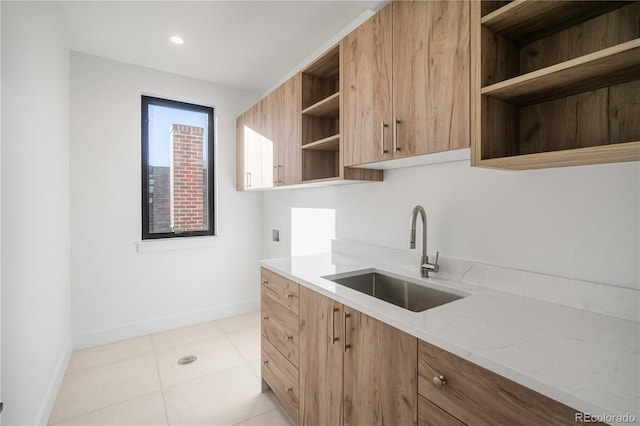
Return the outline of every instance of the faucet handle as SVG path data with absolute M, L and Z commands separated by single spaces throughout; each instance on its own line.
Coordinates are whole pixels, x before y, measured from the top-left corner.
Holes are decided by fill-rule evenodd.
M 426 271 L 436 273 L 439 271 L 438 258 L 439 260 L 439 250 L 436 255 L 436 259 L 434 263 L 429 263 L 428 258 L 428 256 L 426 260 L 422 266 L 423 271 Z

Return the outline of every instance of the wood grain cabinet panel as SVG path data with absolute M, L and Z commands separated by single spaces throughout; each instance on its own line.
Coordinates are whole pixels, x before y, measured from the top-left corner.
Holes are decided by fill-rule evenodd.
M 261 313 L 262 317 L 261 362 L 261 372 L 263 383 L 268 385 L 297 422 L 299 416 L 299 397 L 300 393 L 298 363 L 298 329 L 299 325 L 298 314 L 298 284 L 290 281 L 286 278 L 261 267 Z
M 298 313 L 299 295 L 299 285 L 287 279 L 264 268 L 261 269 L 262 296 L 271 298 L 287 308 L 296 314 Z
M 343 389 L 343 306 L 329 298 L 301 286 L 300 294 L 300 424 L 309 426 L 318 425 L 342 425 Z
M 236 132 L 236 142 L 237 190 L 269 188 L 276 186 L 296 184 L 300 182 L 300 144 L 299 140 L 300 82 L 299 76 L 294 76 L 266 96 L 237 119 Z
M 300 420 L 302 425 L 417 425 L 417 339 L 407 334 L 311 290 L 300 287 Z
M 261 301 L 262 331 L 262 335 L 295 366 L 298 366 L 299 347 L 298 344 L 298 316 L 287 308 L 270 297 L 262 296 Z
M 345 343 L 346 347 L 344 359 L 344 425 L 417 425 L 417 339 L 405 333 L 353 309 L 345 307 Z
M 298 369 L 285 358 L 268 340 L 262 337 L 262 362 L 261 371 L 263 379 L 268 383 L 272 390 L 293 416 L 297 419 L 299 412 L 299 390 Z
M 388 5 L 343 39 L 343 63 L 342 75 L 344 162 L 347 166 L 364 164 L 393 158 L 392 151 L 391 128 L 393 112 L 392 103 L 392 5 Z
M 420 395 L 418 398 L 418 426 L 463 426 L 466 425 Z
M 419 394 L 469 426 L 479 425 L 493 426 L 498 425 L 526 425 L 537 424 L 560 425 L 575 425 L 575 410 L 518 384 L 423 341 L 418 342 L 418 390 Z M 443 386 L 439 386 L 441 377 L 447 381 Z
M 421 2 L 397 1 L 390 4 L 343 39 L 344 59 L 342 83 L 343 91 L 343 133 L 345 152 L 344 163 L 348 166 L 464 148 L 470 145 L 469 130 L 469 93 L 470 71 L 469 44 L 469 1 L 435 1 Z
M 398 1 L 393 3 L 393 105 L 396 130 L 397 147 L 393 157 L 404 157 L 468 147 L 470 143 L 469 134 L 469 93 L 470 71 L 469 44 L 469 1 L 420 1 L 414 2 Z

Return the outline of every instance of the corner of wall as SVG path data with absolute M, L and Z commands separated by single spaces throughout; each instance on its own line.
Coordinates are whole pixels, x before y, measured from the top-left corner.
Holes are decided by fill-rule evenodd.
M 59 358 L 58 362 L 49 382 L 39 411 L 36 418 L 35 425 L 47 425 L 56 400 L 57 395 L 61 385 L 71 357 L 73 347 L 71 338 L 69 338 Z

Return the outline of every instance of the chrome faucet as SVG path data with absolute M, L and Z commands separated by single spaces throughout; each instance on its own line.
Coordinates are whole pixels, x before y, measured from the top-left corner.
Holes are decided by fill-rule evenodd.
M 419 213 L 423 224 L 422 231 L 423 229 L 422 241 L 421 270 L 421 276 L 428 277 L 429 272 L 437 273 L 439 270 L 438 260 L 439 252 L 437 252 L 436 259 L 434 264 L 429 263 L 427 253 L 427 223 L 425 210 L 422 206 L 418 205 L 412 211 L 410 227 L 410 249 L 415 249 L 416 231 L 416 220 Z

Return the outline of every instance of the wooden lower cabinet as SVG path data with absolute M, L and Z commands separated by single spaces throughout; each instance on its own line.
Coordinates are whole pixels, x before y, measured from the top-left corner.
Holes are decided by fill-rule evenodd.
M 577 411 L 545 396 L 423 341 L 419 341 L 418 360 L 418 391 L 420 395 L 465 424 L 472 426 L 563 425 L 575 425 L 575 415 Z
M 261 272 L 261 315 L 262 319 L 261 336 L 261 374 L 263 382 L 267 384 L 289 412 L 293 419 L 298 420 L 299 412 L 299 394 L 300 396 L 298 361 L 298 296 L 299 286 L 283 277 L 263 268 Z
M 300 342 L 300 425 L 342 425 L 343 385 L 343 306 L 329 298 L 300 286 L 299 302 Z
M 418 395 L 418 426 L 463 426 L 466 425 L 423 397 Z
M 390 326 L 305 288 L 300 288 L 300 424 L 305 425 L 417 425 L 417 339 Z
M 351 308 L 345 307 L 345 343 L 347 347 L 344 354 L 344 409 L 343 413 L 345 426 L 370 425 L 417 425 L 417 385 L 417 339 L 403 332 Z
M 298 423 L 304 426 L 368 426 L 379 425 L 402 426 L 483 426 L 574 425 L 576 410 L 399 330 L 263 268 L 262 275 L 262 378 Z

